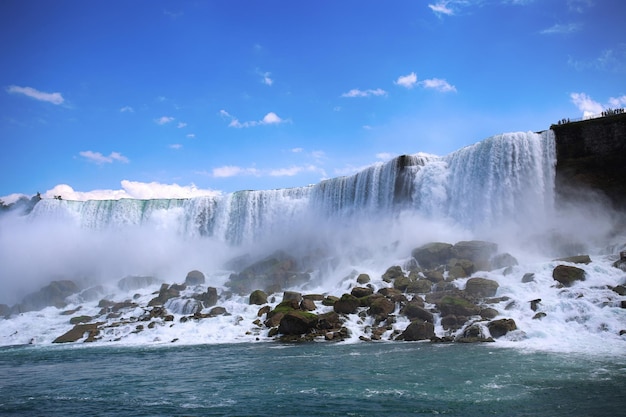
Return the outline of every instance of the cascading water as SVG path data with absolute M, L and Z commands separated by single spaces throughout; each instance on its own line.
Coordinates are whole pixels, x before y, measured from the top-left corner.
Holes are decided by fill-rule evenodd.
M 422 216 L 448 219 L 459 223 L 470 229 L 482 225 L 495 225 L 511 218 L 526 220 L 545 216 L 552 203 L 555 156 L 553 132 L 540 133 L 517 133 L 495 136 L 442 158 L 423 154 L 401 156 L 386 163 L 379 163 L 353 175 L 327 180 L 312 186 L 280 190 L 242 191 L 218 197 L 202 197 L 185 200 L 143 200 L 89 201 L 83 202 L 56 200 L 44 200 L 37 205 L 30 216 L 35 219 L 58 218 L 74 219 L 82 228 L 101 229 L 143 225 L 154 221 L 158 214 L 176 218 L 179 231 L 188 236 L 208 236 L 233 245 L 259 241 L 274 235 L 288 234 L 308 223 L 335 220 L 351 222 L 355 218 L 377 218 L 391 216 L 401 211 L 408 211 Z

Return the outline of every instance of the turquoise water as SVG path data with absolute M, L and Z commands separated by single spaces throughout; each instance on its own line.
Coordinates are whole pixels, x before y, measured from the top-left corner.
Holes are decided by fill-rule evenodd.
M 569 354 L 530 353 L 488 345 L 435 345 L 427 343 L 294 344 L 242 344 L 142 347 L 91 346 L 17 347 L 0 348 L 0 415 L 59 416 L 272 416 L 379 416 L 383 415 L 514 416 L 619 416 L 626 408 L 626 358 L 603 359 Z

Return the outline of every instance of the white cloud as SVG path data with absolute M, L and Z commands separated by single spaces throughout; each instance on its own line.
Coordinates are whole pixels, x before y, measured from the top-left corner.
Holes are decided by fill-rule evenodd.
M 84 192 L 76 191 L 70 186 L 66 184 L 60 184 L 42 194 L 43 198 L 52 198 L 55 196 L 60 196 L 64 199 L 69 200 L 77 200 L 81 201 L 90 200 L 115 200 L 123 198 L 146 199 L 169 198 L 189 198 L 205 196 L 220 196 L 221 192 L 209 189 L 200 189 L 193 184 L 186 186 L 181 186 L 177 184 L 163 184 L 156 182 L 146 183 L 126 180 L 122 180 L 121 185 L 122 189 L 114 190 L 107 189 L 95 190 Z
M 583 13 L 587 10 L 586 9 L 590 8 L 594 6 L 594 1 L 592 0 L 568 0 L 567 2 L 569 10 L 573 12 L 582 13 Z
M 168 146 L 170 147 L 169 148 L 177 150 L 181 149 L 184 146 L 181 144 L 172 144 Z
M 398 77 L 398 78 L 394 83 L 397 85 L 410 89 L 414 87 L 416 85 L 417 81 L 417 77 L 415 73 L 416 72 L 413 72 L 407 75 Z
M 179 122 L 177 126 L 178 129 L 183 128 L 187 126 L 187 123 L 183 122 Z
M 609 105 L 614 108 L 620 108 L 624 106 L 626 106 L 626 95 L 622 95 L 624 96 L 614 98 L 614 97 L 609 98 Z
M 394 155 L 390 153 L 382 152 L 384 153 L 378 153 L 374 156 L 378 159 L 385 161 L 390 159 L 393 158 Z
M 456 87 L 450 84 L 444 79 L 433 78 L 431 79 L 424 80 L 420 82 L 420 85 L 425 88 L 434 89 L 441 92 L 457 92 Z
M 572 23 L 567 24 L 556 24 L 549 28 L 545 29 L 540 32 L 542 34 L 565 34 L 572 33 L 576 32 L 580 30 L 582 26 L 580 24 Z
M 366 130 L 372 130 L 373 128 L 372 126 L 368 125 L 363 125 L 362 128 Z
M 7 88 L 7 93 L 18 94 L 22 94 L 26 96 L 37 100 L 51 103 L 56 105 L 60 105 L 64 102 L 64 98 L 62 97 L 61 93 L 57 92 L 52 93 L 48 93 L 37 90 L 31 87 L 23 87 L 12 85 Z
M 316 150 L 318 151 L 313 151 L 311 154 L 311 156 L 317 160 L 319 160 L 326 157 L 326 155 L 324 151 Z
M 577 106 L 579 110 L 583 112 L 583 118 L 589 118 L 599 114 L 604 110 L 604 107 L 599 103 L 592 99 L 584 93 L 571 93 L 570 96 L 572 103 Z
M 303 152 L 303 148 L 299 147 L 291 149 L 291 152 L 295 153 L 299 153 Z
M 222 167 L 214 168 L 212 171 L 212 176 L 216 178 L 224 178 L 237 176 L 248 175 L 260 176 L 260 172 L 255 168 L 245 168 L 237 166 L 224 166 Z
M 273 82 L 274 82 L 272 78 L 270 78 L 271 73 L 270 72 L 266 72 L 261 74 L 262 78 L 263 76 L 263 81 L 262 81 L 265 85 L 272 86 Z
M 79 155 L 85 158 L 89 161 L 95 163 L 99 165 L 106 163 L 112 163 L 116 161 L 124 163 L 128 163 L 129 159 L 121 154 L 117 152 L 113 152 L 108 156 L 103 155 L 99 152 L 94 152 L 89 150 L 87 151 L 83 151 L 79 152 Z
M 125 106 L 120 109 L 120 112 L 126 112 L 133 113 L 134 111 L 134 109 L 130 106 Z
M 193 133 L 190 133 L 185 136 L 188 138 L 193 139 L 197 136 Z
M 175 120 L 174 117 L 164 116 L 161 117 L 155 120 L 155 122 L 160 125 L 164 125 L 171 122 Z
M 361 90 L 359 89 L 353 89 L 346 93 L 344 93 L 340 96 L 343 97 L 351 98 L 358 97 L 381 96 L 387 95 L 386 91 L 379 88 L 376 89 Z
M 428 4 L 428 6 L 433 12 L 439 16 L 443 14 L 444 15 L 452 15 L 454 14 L 453 10 L 449 7 L 448 8 L 449 1 L 442 0 L 435 4 Z
M 288 122 L 288 120 L 283 119 L 279 117 L 276 113 L 272 112 L 267 113 L 260 121 L 247 121 L 242 123 L 235 117 L 230 114 L 224 110 L 220 110 L 219 114 L 223 117 L 230 120 L 228 127 L 241 128 L 245 128 L 257 126 L 262 125 L 275 125 Z

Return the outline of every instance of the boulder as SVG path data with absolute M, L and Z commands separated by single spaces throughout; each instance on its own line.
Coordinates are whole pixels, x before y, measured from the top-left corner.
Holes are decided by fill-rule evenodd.
M 335 296 L 329 295 L 322 300 L 322 305 L 327 306 L 333 306 L 335 302 L 339 300 L 339 298 Z
M 285 314 L 280 321 L 278 332 L 285 335 L 299 335 L 307 333 L 316 327 L 318 320 L 318 316 L 312 313 L 301 311 L 292 311 Z
M 491 270 L 490 258 L 497 252 L 497 244 L 490 242 L 473 240 L 471 241 L 461 241 L 456 243 L 451 250 L 453 256 L 460 259 L 467 259 L 473 262 L 477 270 Z
M 357 283 L 361 285 L 363 285 L 369 283 L 370 281 L 371 280 L 369 275 L 367 274 L 361 273 L 357 278 Z
M 193 298 L 201 302 L 204 308 L 212 307 L 216 305 L 218 301 L 218 296 L 216 287 L 208 287 L 205 293 L 197 294 L 193 294 Z
M 216 306 L 211 309 L 208 314 L 211 317 L 215 317 L 221 315 L 229 315 L 227 311 L 224 307 L 218 306 Z
M 239 294 L 249 294 L 253 289 L 260 288 L 269 293 L 277 292 L 283 289 L 306 283 L 311 278 L 308 273 L 299 271 L 298 264 L 296 259 L 282 251 L 278 251 L 270 256 L 252 264 L 244 269 L 239 273 L 231 274 L 226 284 L 231 290 Z
M 404 331 L 398 338 L 398 340 L 413 341 L 428 340 L 435 336 L 434 329 L 434 325 L 429 322 L 424 322 L 417 320 L 410 323 Z
M 488 323 L 487 327 L 488 327 L 490 333 L 493 338 L 498 338 L 505 335 L 510 331 L 516 330 L 517 328 L 515 321 L 512 319 L 500 319 L 498 320 L 494 320 Z
M 200 271 L 196 270 L 192 270 L 186 275 L 185 282 L 186 285 L 191 286 L 201 285 L 205 283 L 205 275 Z
M 121 279 L 117 282 L 117 287 L 121 290 L 126 292 L 133 291 L 151 286 L 152 285 L 158 284 L 161 282 L 159 280 L 151 276 L 128 276 Z
M 262 305 L 267 303 L 267 299 L 268 297 L 267 295 L 264 291 L 260 290 L 255 290 L 250 294 L 249 301 L 249 305 Z
M 515 257 L 508 253 L 501 253 L 496 255 L 490 260 L 492 269 L 499 269 L 511 267 L 518 265 L 518 261 Z
M 564 286 L 568 287 L 572 285 L 577 281 L 585 281 L 585 271 L 579 268 L 573 266 L 563 265 L 558 265 L 553 271 L 553 279 L 557 281 Z
M 430 292 L 432 288 L 433 284 L 432 282 L 426 279 L 418 279 L 418 280 L 410 282 L 406 288 L 406 292 L 414 294 L 419 293 L 421 294 Z
M 470 296 L 478 298 L 491 297 L 495 296 L 499 285 L 496 281 L 484 278 L 470 278 L 466 284 L 465 293 Z
M 333 311 L 318 315 L 318 319 L 317 328 L 323 330 L 339 329 L 342 325 L 341 316 L 337 313 Z
M 405 277 L 401 267 L 399 266 L 393 266 L 389 268 L 388 268 L 386 272 L 381 277 L 384 282 L 388 282 L 389 283 L 401 277 Z
M 452 245 L 448 243 L 438 242 L 432 242 L 412 250 L 411 254 L 422 268 L 429 269 L 433 269 L 440 265 L 445 265 L 452 257 Z
M 343 294 L 342 297 L 333 304 L 333 310 L 340 314 L 352 314 L 356 313 L 359 306 L 360 306 L 360 302 L 358 298 L 350 294 Z
M 403 314 L 411 320 L 418 319 L 427 322 L 434 323 L 434 317 L 432 313 L 427 310 L 423 308 L 423 304 L 419 305 L 418 303 L 410 302 L 401 310 L 402 315 Z
M 462 259 L 452 258 L 448 263 L 448 274 L 454 278 L 462 278 L 470 276 L 477 270 L 473 262 L 467 259 Z M 438 282 L 443 280 L 443 273 L 440 279 L 434 282 Z
M 460 343 L 466 343 L 489 342 L 494 342 L 494 339 L 492 337 L 488 337 L 484 334 L 483 329 L 479 324 L 471 324 L 465 328 L 463 332 L 460 336 L 456 338 L 456 341 Z
M 372 289 L 368 287 L 354 287 L 351 291 L 351 295 L 356 296 L 354 297 L 360 298 L 369 296 L 373 294 L 373 289 Z
M 460 328 L 465 322 L 466 320 L 463 318 L 458 318 L 457 316 L 453 315 L 448 315 L 446 316 L 441 318 L 441 323 L 442 327 L 446 330 L 456 330 Z
M 37 291 L 26 296 L 19 305 L 19 312 L 23 312 L 39 310 L 48 306 L 53 306 L 58 308 L 62 308 L 66 305 L 65 298 L 78 292 L 79 288 L 72 280 L 60 280 L 58 281 L 54 281 Z
M 52 343 L 64 343 L 73 342 L 77 341 L 87 335 L 85 342 L 94 341 L 96 336 L 98 336 L 99 332 L 98 326 L 99 326 L 103 323 L 94 323 L 90 324 L 77 324 L 70 330 L 64 334 L 56 338 Z
M 534 277 L 535 277 L 534 273 L 525 273 L 522 278 L 522 283 L 525 283 L 534 282 Z
M 385 297 L 381 297 L 374 300 L 370 305 L 368 310 L 368 314 L 383 319 L 394 312 L 396 306 L 394 302 Z
M 5 304 L 0 304 L 0 317 L 6 317 L 10 316 L 11 312 L 11 307 Z
M 148 304 L 149 306 L 164 305 L 170 299 L 175 298 L 180 296 L 180 291 L 177 286 L 173 285 L 169 286 L 165 283 L 163 283 L 160 288 L 158 296 L 152 299 Z
M 459 296 L 451 295 L 446 295 L 435 303 L 436 307 L 440 311 L 442 316 L 450 315 L 461 316 L 465 316 L 467 317 L 479 314 L 480 308 L 466 299 Z
M 70 324 L 76 325 L 77 324 L 86 323 L 92 320 L 92 316 L 82 315 L 80 316 L 76 316 L 71 318 L 70 320 Z
M 556 261 L 569 262 L 569 263 L 582 264 L 587 264 L 591 263 L 591 259 L 590 259 L 589 255 L 575 255 L 577 256 L 573 256 L 556 259 Z
M 310 299 L 302 299 L 302 301 L 300 303 L 300 309 L 304 311 L 313 311 L 317 308 L 314 301 Z
M 499 315 L 499 313 L 496 309 L 492 308 L 483 308 L 479 313 L 482 319 L 491 320 Z
M 302 299 L 302 295 L 300 292 L 290 291 L 284 291 L 283 296 L 283 301 L 294 300 L 298 302 L 299 303 Z

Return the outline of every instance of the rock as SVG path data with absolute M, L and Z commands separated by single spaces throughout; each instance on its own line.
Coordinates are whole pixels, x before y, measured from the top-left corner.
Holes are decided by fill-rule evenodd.
M 116 283 L 119 289 L 126 292 L 133 291 L 161 283 L 159 280 L 151 276 L 128 276 L 121 279 Z
M 626 287 L 623 285 L 619 285 L 612 288 L 612 292 L 613 291 L 619 295 L 622 296 L 626 295 Z
M 282 251 L 278 251 L 270 256 L 252 264 L 244 269 L 239 274 L 231 274 L 226 285 L 233 291 L 241 295 L 250 293 L 253 289 L 260 288 L 269 293 L 277 292 L 283 289 L 303 284 L 309 281 L 310 277 L 308 273 L 299 271 L 296 259 Z
M 465 328 L 461 336 L 456 339 L 457 342 L 462 343 L 492 342 L 495 340 L 491 337 L 486 337 L 481 326 L 477 324 L 473 324 Z
M 267 295 L 264 291 L 260 290 L 255 290 L 250 294 L 249 301 L 249 305 L 260 305 L 267 304 L 267 300 L 268 296 Z
M 359 306 L 360 306 L 360 302 L 358 298 L 350 294 L 343 294 L 342 297 L 333 304 L 333 310 L 340 314 L 352 314 L 356 313 Z
M 179 297 L 180 295 L 180 291 L 177 286 L 173 285 L 169 286 L 165 283 L 163 283 L 160 288 L 158 296 L 152 299 L 148 304 L 150 306 L 160 305 L 164 305 L 169 299 Z
M 491 308 L 484 308 L 486 309 L 482 309 L 479 313 L 481 317 L 482 318 L 486 320 L 490 320 L 498 316 L 499 312 L 495 309 Z
M 547 316 L 547 314 L 543 312 L 539 312 L 535 314 L 532 318 L 533 319 L 542 319 L 542 318 Z
M 424 322 L 417 320 L 410 323 L 404 331 L 398 338 L 398 340 L 413 341 L 428 340 L 435 336 L 434 329 L 434 325 L 429 322 Z
M 465 322 L 465 320 L 460 320 L 456 317 L 458 316 L 450 315 L 446 315 L 448 316 L 442 317 L 441 322 L 442 327 L 446 330 L 456 330 L 460 328 Z
M 428 269 L 432 269 L 438 266 L 447 264 L 452 257 L 452 245 L 448 243 L 438 242 L 432 242 L 412 250 L 411 254 L 422 268 Z
M 448 274 L 455 278 L 462 278 L 470 276 L 477 270 L 473 262 L 467 259 L 462 259 L 452 258 L 448 263 Z M 443 281 L 443 273 L 440 280 L 439 278 L 436 282 Z
M 518 265 L 518 261 L 515 257 L 508 253 L 502 253 L 496 255 L 490 260 L 492 269 L 499 269 L 511 267 Z
M 530 307 L 532 311 L 537 311 L 538 307 L 538 304 L 541 303 L 541 299 L 530 300 Z
M 423 307 L 416 303 L 410 302 L 401 310 L 402 315 L 403 314 L 411 320 L 418 319 L 427 322 L 434 323 L 434 317 L 432 313 L 424 309 Z
M 370 281 L 371 280 L 369 275 L 367 274 L 363 274 L 362 272 L 357 278 L 357 283 L 363 285 L 369 283 Z
M 477 270 L 491 270 L 490 258 L 497 252 L 497 244 L 490 242 L 474 240 L 470 241 L 461 241 L 456 243 L 451 250 L 453 256 L 460 259 L 467 259 L 473 262 Z
M 271 307 L 267 305 L 263 306 L 265 307 L 260 308 L 258 312 L 257 313 L 257 317 L 260 317 L 267 314 L 271 311 Z
M 82 338 L 87 334 L 85 342 L 89 342 L 95 340 L 99 333 L 98 327 L 103 323 L 93 323 L 91 324 L 77 324 L 70 330 L 64 334 L 56 338 L 52 343 L 63 343 L 74 342 Z
M 53 306 L 58 308 L 62 308 L 66 306 L 65 298 L 78 292 L 79 288 L 72 280 L 61 280 L 59 281 L 54 281 L 37 291 L 26 296 L 19 305 L 18 310 L 19 312 L 23 312 L 39 310 L 48 306 Z
M 589 255 L 576 255 L 578 256 L 573 256 L 562 258 L 556 259 L 556 261 L 560 261 L 579 264 L 587 264 L 591 263 L 591 259 L 590 259 Z
M 300 309 L 304 311 L 313 311 L 317 308 L 314 301 L 310 299 L 302 299 L 302 301 L 300 303 Z
M 302 311 L 293 311 L 286 313 L 280 321 L 278 332 L 285 335 L 299 335 L 307 333 L 316 327 L 318 320 L 318 316 L 314 314 Z
M 446 295 L 435 303 L 437 309 L 441 312 L 442 316 L 450 315 L 461 316 L 467 316 L 465 317 L 476 315 L 480 312 L 480 308 L 469 301 L 459 296 L 450 295 Z
M 340 315 L 333 311 L 329 312 L 318 315 L 318 322 L 317 327 L 322 330 L 338 329 L 343 325 Z
M 470 278 L 466 284 L 465 293 L 470 296 L 479 298 L 486 297 L 491 297 L 495 296 L 499 285 L 496 281 L 484 278 Z
M 203 307 L 202 303 L 198 300 L 191 298 L 173 298 L 166 301 L 163 307 L 169 311 L 175 314 L 189 315 L 201 311 Z
M 370 305 L 368 310 L 368 314 L 372 316 L 377 317 L 381 319 L 386 319 L 388 315 L 394 312 L 396 306 L 394 302 L 385 297 L 381 297 L 374 300 Z
M 487 326 L 489 330 L 492 337 L 497 338 L 503 336 L 510 331 L 516 330 L 517 328 L 515 321 L 512 319 L 500 319 L 498 320 L 494 320 L 488 323 Z
M 437 284 L 435 283 L 443 282 L 445 279 L 443 275 L 443 271 L 439 269 L 434 269 L 436 270 L 431 270 L 424 272 L 424 277 L 431 282 Z
M 391 282 L 401 277 L 405 277 L 401 267 L 399 266 L 393 266 L 389 268 L 388 268 L 386 272 L 381 277 L 384 282 Z
M 218 301 L 218 296 L 216 287 L 208 287 L 206 292 L 199 294 L 193 294 L 193 298 L 201 302 L 205 309 L 206 308 L 211 307 L 216 305 Z
M 432 282 L 426 279 L 418 279 L 418 281 L 410 282 L 406 288 L 406 292 L 415 294 L 416 292 L 421 294 L 430 292 L 432 288 Z
M 534 277 L 535 277 L 534 273 L 526 273 L 522 278 L 522 283 L 525 283 L 534 282 Z
M 553 279 L 557 281 L 567 288 L 572 285 L 577 281 L 585 281 L 585 271 L 579 268 L 571 266 L 563 265 L 558 265 L 553 271 Z
M 74 325 L 77 324 L 86 323 L 92 320 L 92 316 L 82 315 L 80 316 L 76 316 L 71 318 L 69 323 Z
M 185 279 L 185 284 L 189 286 L 194 286 L 201 285 L 205 283 L 205 276 L 201 271 L 195 270 L 189 271 Z
M 298 292 L 292 291 L 285 291 L 283 294 L 283 301 L 294 300 L 298 302 L 299 303 L 302 299 L 302 294 Z
M 323 301 L 325 297 L 324 295 L 320 294 L 305 294 L 307 295 L 303 295 L 303 299 L 308 299 L 314 301 Z
M 6 317 L 10 316 L 11 312 L 11 307 L 6 304 L 0 304 L 0 317 Z
M 327 306 L 333 306 L 335 302 L 339 300 L 339 298 L 335 296 L 329 295 L 322 300 L 322 305 Z
M 223 307 L 219 306 L 215 307 L 214 307 L 209 311 L 208 315 L 211 317 L 215 317 L 221 315 L 228 315 L 228 314 L 227 310 Z
M 358 298 L 366 297 L 373 294 L 373 289 L 366 287 L 354 287 L 351 291 L 351 295 L 352 295 Z

